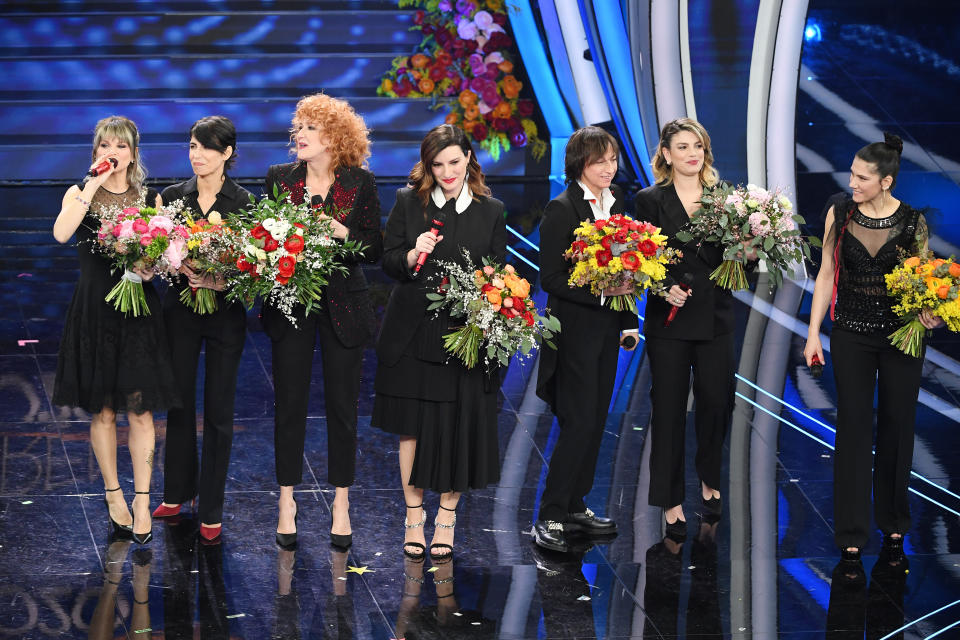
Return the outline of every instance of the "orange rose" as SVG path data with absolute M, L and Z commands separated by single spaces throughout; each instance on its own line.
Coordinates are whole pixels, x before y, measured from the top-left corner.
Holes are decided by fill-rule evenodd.
M 960 277 L 960 264 L 956 263 L 951 263 L 949 267 L 949 272 L 950 276 L 955 278 Z
M 425 94 L 429 94 L 433 92 L 435 87 L 435 83 L 428 77 L 423 77 L 418 84 L 418 88 L 421 93 Z
M 913 256 L 904 261 L 904 265 L 908 267 L 914 268 L 920 265 L 920 260 L 918 256 Z
M 499 70 L 506 74 L 511 74 L 514 67 L 513 63 L 508 60 L 505 60 L 497 65 Z
M 477 120 L 480 115 L 479 107 L 475 104 L 470 104 L 465 109 L 465 118 L 468 120 Z
M 523 84 L 512 75 L 507 75 L 501 82 L 503 93 L 504 96 L 509 99 L 514 99 L 518 97 L 519 93 L 522 88 Z
M 430 62 L 430 58 L 422 53 L 418 53 L 413 56 L 410 61 L 414 68 L 423 68 L 427 66 Z
M 472 91 L 468 89 L 464 89 L 459 95 L 458 100 L 461 105 L 466 108 L 470 105 L 476 105 L 478 102 L 478 98 L 477 94 Z
M 508 274 L 504 276 L 504 283 L 514 296 L 521 298 L 525 298 L 529 295 L 530 287 L 529 282 L 524 279 L 512 274 Z
M 505 101 L 501 101 L 493 110 L 493 117 L 495 118 L 506 119 L 511 117 L 512 113 L 512 109 L 509 103 Z
M 937 290 L 937 294 L 939 298 L 944 300 L 948 298 L 950 287 L 946 285 L 942 285 Z
M 458 112 L 452 111 L 445 117 L 445 124 L 456 125 L 459 119 Z
M 502 304 L 502 299 L 501 292 L 496 289 L 492 289 L 486 292 L 486 296 L 488 301 L 491 305 L 498 306 Z
M 939 279 L 929 276 L 925 278 L 925 282 L 928 291 L 936 291 L 940 284 Z
M 466 132 L 471 132 L 476 126 L 480 124 L 480 122 L 476 120 L 466 120 L 460 125 Z

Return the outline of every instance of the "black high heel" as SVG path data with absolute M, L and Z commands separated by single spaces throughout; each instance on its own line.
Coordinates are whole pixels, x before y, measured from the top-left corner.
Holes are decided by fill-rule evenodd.
M 444 562 L 451 560 L 453 555 L 453 546 L 445 543 L 431 543 L 429 548 L 431 559 L 435 561 Z M 439 528 L 450 529 L 455 528 L 457 519 L 456 516 L 456 509 L 450 509 L 440 505 L 439 508 L 447 511 L 454 512 L 453 522 L 449 524 L 440 523 L 435 517 L 434 525 Z
M 297 545 L 297 532 L 289 533 L 284 533 L 276 532 L 276 543 L 282 548 L 286 550 L 293 550 Z M 292 496 L 296 509 L 294 516 L 295 528 L 298 524 L 299 508 L 295 496 Z
M 105 495 L 104 498 L 104 502 L 108 511 L 108 518 L 112 524 L 113 530 L 112 536 L 118 538 L 125 537 L 129 537 L 132 532 L 133 525 L 122 525 L 115 521 L 110 514 L 110 505 Z M 105 492 L 113 492 L 118 491 L 122 488 L 119 486 L 113 489 L 105 489 Z
M 404 542 L 403 547 L 403 552 L 406 557 L 416 561 L 424 561 L 426 549 L 424 545 L 418 542 Z M 426 518 L 425 510 L 423 510 L 421 520 L 417 523 L 411 524 L 404 518 L 404 527 L 407 529 L 419 528 L 424 526 Z M 414 506 L 405 505 L 407 509 L 423 508 L 422 504 Z M 407 547 L 412 547 L 420 550 L 411 552 L 407 550 Z
M 664 509 L 665 535 L 674 540 L 680 542 L 684 541 L 687 537 L 687 522 L 678 517 L 673 523 L 666 521 L 666 514 Z
M 857 563 L 861 562 L 861 549 L 854 547 L 841 549 L 841 558 L 843 562 L 850 563 Z M 852 551 L 849 549 L 853 549 Z
M 131 526 L 132 538 L 138 544 L 143 545 L 148 543 L 153 539 L 152 526 L 152 518 L 151 521 L 151 530 L 143 534 L 140 534 L 133 531 Z M 150 495 L 149 491 L 145 492 L 135 491 L 135 495 Z
M 331 530 L 330 537 L 331 545 L 338 550 L 348 550 L 352 545 L 352 533 L 348 534 L 334 534 Z M 331 514 L 332 516 L 332 509 Z

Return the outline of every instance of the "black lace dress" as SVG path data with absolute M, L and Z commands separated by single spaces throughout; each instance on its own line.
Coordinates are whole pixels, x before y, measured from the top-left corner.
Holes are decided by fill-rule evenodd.
M 126 317 L 103 299 L 123 274 L 111 272 L 110 259 L 91 251 L 99 225 L 94 213 L 101 207 L 115 204 L 125 207 L 141 204 L 138 191 L 132 187 L 122 194 L 114 194 L 101 187 L 93 197 L 89 211 L 77 231 L 77 251 L 80 264 L 80 276 L 65 318 L 59 351 L 53 398 L 54 404 L 81 408 L 91 413 L 98 413 L 105 408 L 136 413 L 168 409 L 178 404 L 159 296 L 150 282 L 143 283 L 150 316 Z M 153 203 L 156 193 L 149 189 L 147 198 Z

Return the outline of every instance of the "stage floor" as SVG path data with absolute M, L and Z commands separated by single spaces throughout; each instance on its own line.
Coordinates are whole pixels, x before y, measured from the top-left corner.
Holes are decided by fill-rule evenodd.
M 735 415 L 727 443 L 723 517 L 718 523 L 702 519 L 691 450 L 688 454 L 686 511 L 689 535 L 684 545 L 661 539 L 661 511 L 646 505 L 649 370 L 641 350 L 623 355 L 590 507 L 618 520 L 620 536 L 566 557 L 540 552 L 529 537 L 557 427 L 531 385 L 532 364 L 511 366 L 503 387 L 500 419 L 501 485 L 465 495 L 460 503 L 453 563 L 417 565 L 402 557 L 403 515 L 395 438 L 369 427 L 374 357 L 368 350 L 361 398 L 357 483 L 350 495 L 354 545 L 347 554 L 330 549 L 328 533 L 333 492 L 324 479 L 327 460 L 320 360 L 316 359 L 305 460 L 305 483 L 297 487 L 300 545 L 294 553 L 275 545 L 276 505 L 269 341 L 252 320 L 242 363 L 221 545 L 203 546 L 197 543 L 195 518 L 154 522 L 154 541 L 144 547 L 109 540 L 102 484 L 89 443 L 87 415 L 50 404 L 60 329 L 73 283 L 38 272 L 0 282 L 0 327 L 0 637 L 330 638 L 461 637 L 536 638 L 816 638 L 833 629 L 848 637 L 881 638 L 905 625 L 904 638 L 932 637 L 960 619 L 960 498 L 952 493 L 960 479 L 957 394 L 960 384 L 949 338 L 941 346 L 942 366 L 928 362 L 918 414 L 917 440 L 911 498 L 914 524 L 906 543 L 909 569 L 877 560 L 881 537 L 877 531 L 864 555 L 865 575 L 845 577 L 833 570 L 839 559 L 832 539 L 832 436 L 834 393 L 829 364 L 823 380 L 813 380 L 800 364 L 803 313 L 790 290 L 775 302 L 786 311 L 781 324 L 765 322 L 762 302 L 747 294 L 738 305 L 742 376 Z M 126 497 L 133 498 L 129 457 L 120 450 L 120 471 Z M 162 501 L 160 468 L 154 473 L 152 507 Z M 158 457 L 164 454 L 164 416 L 157 416 Z M 437 508 L 437 495 L 427 495 L 428 524 Z M 945 631 L 940 637 L 960 637 L 960 626 Z M 772 396 L 748 385 L 757 380 Z

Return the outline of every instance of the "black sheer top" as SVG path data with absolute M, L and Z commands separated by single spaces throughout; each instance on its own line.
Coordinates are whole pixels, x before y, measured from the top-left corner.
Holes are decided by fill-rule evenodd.
M 904 324 L 892 309 L 897 300 L 888 296 L 884 276 L 898 266 L 903 254 L 917 255 L 925 247 L 928 233 L 924 217 L 921 212 L 904 203 L 890 216 L 878 219 L 865 216 L 851 199 L 835 209 L 835 216 L 849 218 L 840 240 L 840 254 L 834 322 L 835 327 L 862 334 L 889 334 Z

